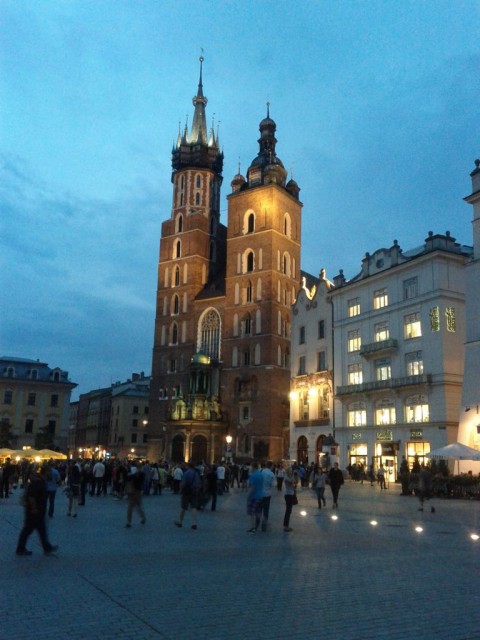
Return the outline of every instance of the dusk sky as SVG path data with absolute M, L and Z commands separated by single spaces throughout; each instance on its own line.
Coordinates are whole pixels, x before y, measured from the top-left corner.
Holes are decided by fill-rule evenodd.
M 462 244 L 472 244 L 471 207 L 462 201 L 471 191 L 470 173 L 480 152 L 480 3 L 475 1 L 277 1 L 39 0 L 0 0 L 0 210 L 0 355 L 37 359 L 66 370 L 79 386 L 71 397 L 130 377 L 132 372 L 151 371 L 160 224 L 171 215 L 171 151 L 180 123 L 191 122 L 202 47 L 204 94 L 208 97 L 207 122 L 215 121 L 225 155 L 221 221 L 226 224 L 226 197 L 240 161 L 243 174 L 258 151 L 258 126 L 270 101 L 270 114 L 277 124 L 277 154 L 299 184 L 303 203 L 302 268 L 315 275 L 324 267 L 330 280 L 343 268 L 347 280 L 358 273 L 364 253 L 391 246 L 395 238 L 404 251 L 422 244 L 429 232 L 449 232 Z

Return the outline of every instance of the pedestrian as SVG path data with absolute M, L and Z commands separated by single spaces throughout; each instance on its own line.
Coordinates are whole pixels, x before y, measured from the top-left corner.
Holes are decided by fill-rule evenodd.
M 52 459 L 48 464 L 46 480 L 47 503 L 48 507 L 48 517 L 53 519 L 56 493 L 57 489 L 61 482 L 61 476 L 54 463 Z
M 386 472 L 383 463 L 381 463 L 378 472 L 378 480 L 380 487 L 381 490 L 386 490 L 386 486 L 385 475 Z
M 198 506 L 198 499 L 201 486 L 201 478 L 193 463 L 189 461 L 187 470 L 183 475 L 180 486 L 181 498 L 181 508 L 178 520 L 173 523 L 178 527 L 182 527 L 185 514 L 188 509 L 191 508 L 191 528 L 197 530 L 196 517 Z
M 299 502 L 296 495 L 296 490 L 299 480 L 298 473 L 290 466 L 285 469 L 283 479 L 285 487 L 285 491 L 284 498 L 286 506 L 283 523 L 284 532 L 290 532 L 293 530 L 290 526 L 290 519 L 293 506 Z
M 90 495 L 93 496 L 95 495 L 95 488 L 96 490 L 96 496 L 100 496 L 103 492 L 104 486 L 105 466 L 102 460 L 98 460 L 93 467 L 92 472 L 93 477 L 93 481 L 91 485 L 91 490 Z
M 173 490 L 175 494 L 178 494 L 180 490 L 180 486 L 183 476 L 183 471 L 180 465 L 178 464 L 177 464 L 173 472 Z
M 418 477 L 418 494 L 420 502 L 420 506 L 419 511 L 423 511 L 424 503 L 425 499 L 430 499 L 431 493 L 431 476 L 430 469 L 422 463 Z M 435 508 L 431 505 L 431 512 L 435 514 Z
M 33 553 L 25 547 L 29 537 L 34 530 L 37 530 L 45 555 L 50 555 L 58 549 L 58 545 L 52 545 L 49 540 L 46 527 L 45 518 L 47 498 L 46 487 L 46 478 L 48 470 L 46 466 L 41 466 L 36 473 L 32 474 L 30 481 L 27 485 L 24 493 L 23 500 L 25 511 L 25 521 L 17 542 L 16 555 L 21 556 L 29 556 Z
M 79 502 L 81 479 L 81 468 L 80 463 L 72 460 L 69 464 L 67 474 L 67 485 L 68 507 L 67 516 L 77 517 L 77 507 Z
M 7 457 L 3 466 L 0 481 L 0 498 L 8 498 L 10 493 L 10 483 L 15 471 L 15 467 L 11 463 L 11 458 Z
M 126 488 L 127 500 L 127 522 L 125 526 L 126 528 L 130 528 L 132 524 L 132 520 L 133 510 L 137 511 L 141 519 L 141 524 L 145 524 L 146 520 L 145 513 L 143 509 L 142 502 L 143 474 L 137 467 L 136 461 L 132 461 L 130 464 L 129 472 L 127 476 Z
M 282 464 L 279 464 L 275 472 L 277 484 L 277 490 L 280 491 L 282 490 L 285 472 Z
M 264 495 L 264 478 L 257 462 L 253 461 L 251 465 L 251 472 L 248 478 L 247 513 L 250 519 L 250 528 L 248 529 L 248 533 L 254 533 L 257 531 L 260 521 L 262 510 L 262 503 Z
M 224 491 L 225 491 L 225 485 L 226 471 L 223 462 L 220 462 L 217 468 L 218 493 L 218 495 L 223 495 Z
M 342 471 L 339 468 L 338 462 L 335 462 L 333 466 L 328 473 L 328 482 L 330 486 L 332 493 L 333 501 L 332 508 L 338 508 L 338 497 L 340 488 L 344 483 L 344 479 Z
M 318 505 L 319 509 L 326 506 L 326 501 L 324 496 L 327 478 L 326 468 L 320 468 L 320 465 L 315 465 L 312 483 L 312 487 L 316 493 Z
M 158 464 L 154 463 L 151 467 L 151 482 L 153 493 L 153 495 L 160 495 L 159 486 L 159 480 L 160 478 L 159 473 Z
M 267 524 L 268 522 L 270 505 L 272 493 L 272 488 L 275 482 L 275 475 L 272 470 L 273 463 L 269 460 L 261 471 L 263 478 L 263 487 L 262 510 L 261 529 L 264 533 L 267 529 Z
M 216 466 L 212 465 L 206 475 L 206 486 L 205 507 L 211 499 L 211 510 L 214 511 L 216 510 L 218 483 L 217 475 L 216 470 Z

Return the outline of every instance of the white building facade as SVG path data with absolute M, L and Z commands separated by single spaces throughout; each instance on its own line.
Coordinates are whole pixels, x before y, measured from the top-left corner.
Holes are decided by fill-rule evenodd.
M 380 249 L 363 259 L 361 273 L 347 282 L 342 273 L 334 279 L 335 286 L 330 293 L 333 306 L 333 361 L 335 396 L 335 438 L 339 444 L 340 463 L 343 468 L 355 463 L 377 468 L 383 463 L 392 482 L 396 479 L 401 462 L 405 458 L 411 467 L 416 458 L 421 462 L 429 451 L 456 440 L 463 374 L 463 361 L 465 326 L 465 261 L 472 255 L 472 249 L 458 244 L 450 234 L 436 235 L 430 232 L 423 246 L 404 253 L 396 241 L 389 249 Z
M 318 279 L 312 279 L 309 283 L 303 277 L 303 284 L 292 310 L 290 418 L 290 459 L 305 463 L 323 463 L 327 454 L 331 460 L 336 453 L 333 440 L 333 373 L 332 308 L 329 294 L 334 285 L 327 280 L 323 269 Z
M 466 264 L 465 270 L 466 282 L 466 325 L 464 375 L 460 413 L 458 441 L 480 450 L 480 160 L 476 160 L 475 168 L 471 174 L 472 182 L 472 193 L 464 200 L 473 206 L 473 254 Z M 465 462 L 460 462 L 460 470 L 480 473 L 480 463 Z

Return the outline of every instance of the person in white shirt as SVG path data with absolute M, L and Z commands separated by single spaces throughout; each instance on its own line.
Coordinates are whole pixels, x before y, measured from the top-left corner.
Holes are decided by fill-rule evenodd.
M 183 476 L 183 471 L 180 465 L 178 464 L 175 468 L 173 472 L 173 489 L 175 494 L 178 494 L 180 490 L 180 484 L 182 480 Z
M 92 471 L 93 477 L 93 482 L 90 495 L 94 496 L 95 492 L 95 486 L 96 488 L 96 494 L 98 497 L 102 493 L 106 494 L 106 487 L 104 487 L 105 466 L 101 460 L 98 460 L 95 464 Z
M 264 533 L 267 529 L 267 527 L 272 490 L 275 483 L 275 475 L 272 470 L 273 465 L 271 461 L 268 461 L 261 471 L 263 478 L 263 488 L 262 511 L 261 529 Z
M 220 462 L 217 468 L 217 473 L 218 491 L 218 495 L 223 495 L 225 488 L 225 468 L 223 462 Z

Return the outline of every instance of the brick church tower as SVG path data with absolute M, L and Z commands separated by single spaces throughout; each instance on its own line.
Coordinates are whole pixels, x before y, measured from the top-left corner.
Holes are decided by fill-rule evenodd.
M 232 435 L 233 457 L 282 459 L 285 454 L 284 430 L 288 430 L 289 357 L 291 306 L 300 287 L 300 254 L 301 210 L 298 185 L 292 180 L 286 183 L 286 170 L 276 154 L 275 122 L 268 115 L 260 124 L 260 150 L 248 170 L 246 179 L 238 173 L 232 181 L 232 192 L 228 198 L 228 229 L 220 223 L 220 189 L 222 182 L 223 155 L 213 128 L 207 132 L 202 76 L 203 58 L 200 58 L 200 74 L 191 129 L 180 132 L 172 151 L 173 202 L 170 218 L 162 223 L 151 383 L 148 456 L 152 459 L 214 461 L 226 455 L 226 435 Z
M 300 262 L 301 206 L 298 185 L 292 180 L 286 182 L 287 173 L 276 153 L 275 122 L 271 119 L 267 108 L 267 116 L 260 124 L 259 152 L 249 167 L 246 180 L 238 173 L 232 182 L 232 192 L 228 197 L 228 218 L 225 317 L 222 380 L 222 407 L 228 414 L 236 452 L 258 458 L 280 460 L 285 457 L 284 431 L 288 431 L 290 375 L 290 342 L 291 308 L 300 287 Z

